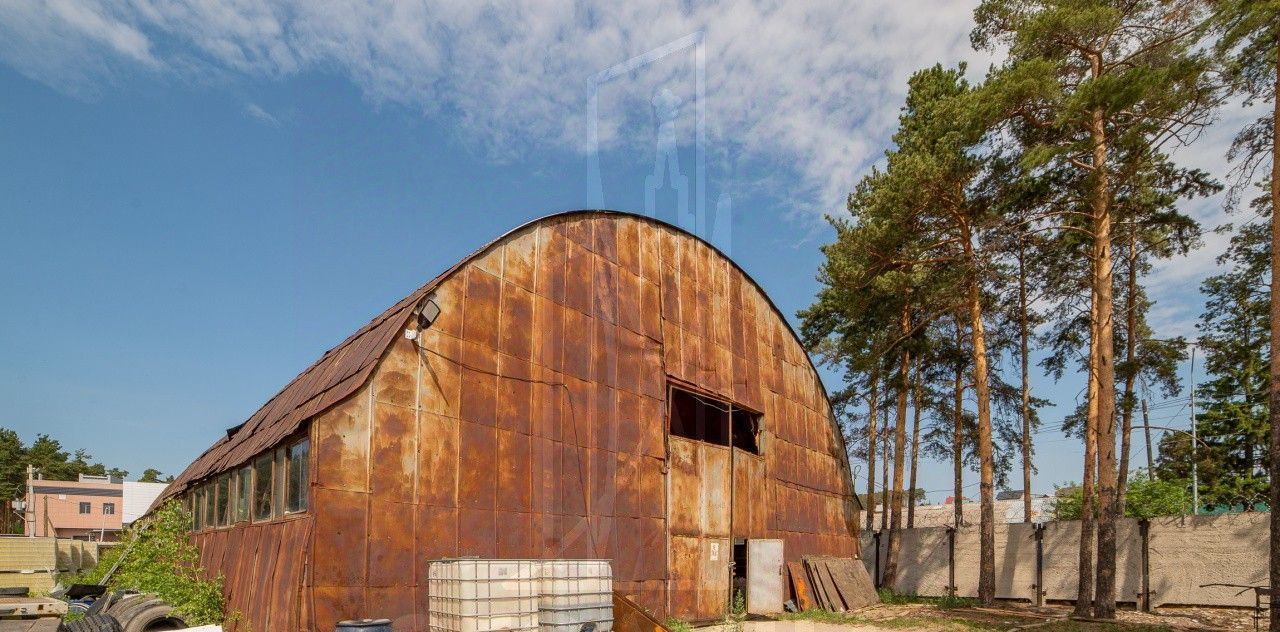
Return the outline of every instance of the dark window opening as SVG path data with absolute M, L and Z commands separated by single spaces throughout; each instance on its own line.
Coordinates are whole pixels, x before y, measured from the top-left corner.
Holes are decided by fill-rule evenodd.
M 671 388 L 671 401 L 670 430 L 671 435 L 718 445 L 735 447 L 754 454 L 759 454 L 758 435 L 760 431 L 760 414 L 734 407 L 732 404 L 676 388 Z
M 736 539 L 733 545 L 733 562 L 732 573 L 733 591 L 735 602 L 740 594 L 744 596 L 747 586 L 747 545 L 746 540 L 740 539 Z
M 728 446 L 730 408 L 728 404 L 678 389 L 672 388 L 671 393 L 671 406 L 670 431 L 672 435 L 719 445 Z
M 80 502 L 78 509 L 80 514 L 89 514 L 91 511 L 91 502 Z
M 760 428 L 760 415 L 741 409 L 733 409 L 731 414 L 733 447 L 755 454 L 759 454 L 758 435 Z

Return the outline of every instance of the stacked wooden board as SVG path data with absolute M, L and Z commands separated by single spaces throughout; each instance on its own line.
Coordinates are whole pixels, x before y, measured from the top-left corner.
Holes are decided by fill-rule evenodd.
M 845 612 L 878 603 L 879 597 L 863 564 L 857 558 L 815 557 L 805 557 L 803 563 L 788 563 L 798 607 L 802 610 L 818 608 L 835 612 Z

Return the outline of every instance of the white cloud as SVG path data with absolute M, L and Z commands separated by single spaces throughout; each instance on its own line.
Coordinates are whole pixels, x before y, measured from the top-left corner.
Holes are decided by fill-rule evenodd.
M 836 210 L 861 169 L 876 160 L 894 122 L 909 73 L 923 65 L 983 59 L 969 49 L 967 37 L 974 2 L 873 2 L 737 0 L 718 2 L 644 2 L 613 4 L 568 0 L 534 1 L 321 3 L 298 0 L 86 0 L 45 3 L 0 0 L 0 58 L 32 77 L 71 92 L 98 89 L 113 69 L 135 67 L 182 76 L 197 68 L 273 79 L 312 69 L 338 70 L 360 87 L 371 101 L 402 104 L 430 115 L 447 116 L 463 138 L 501 159 L 546 146 L 580 152 L 586 147 L 587 103 L 591 76 L 613 64 L 699 30 L 706 32 L 706 99 L 709 143 L 735 147 L 734 162 L 756 164 L 786 173 L 787 190 L 774 192 L 800 212 Z M 610 116 L 662 85 L 687 85 L 687 59 L 677 55 L 620 79 L 626 90 L 602 90 L 600 141 L 606 146 L 643 146 L 652 142 L 650 122 Z
M 272 126 L 278 126 L 280 122 L 276 116 L 268 112 L 256 103 L 248 103 L 245 107 L 245 113 L 249 116 L 255 119 Z

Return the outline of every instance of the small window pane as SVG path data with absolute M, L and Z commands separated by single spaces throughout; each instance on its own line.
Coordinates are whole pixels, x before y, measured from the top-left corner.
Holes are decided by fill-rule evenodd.
M 79 502 L 79 514 L 91 514 L 91 502 Z
M 230 481 L 228 475 L 224 475 L 217 479 L 216 486 L 216 494 L 215 517 L 217 526 L 225 526 L 229 523 L 230 500 Z
M 270 453 L 257 459 L 253 464 L 254 474 L 253 514 L 254 520 L 270 520 L 273 512 L 272 498 L 273 484 L 273 457 Z
M 205 523 L 205 529 L 214 526 L 214 510 L 211 509 L 214 504 L 214 486 L 210 485 L 205 485 L 205 491 L 200 496 L 200 512 L 205 516 L 200 518 L 200 521 Z
M 301 512 L 307 509 L 309 454 L 309 443 L 306 439 L 288 447 L 288 463 L 287 512 Z
M 108 502 L 103 504 L 103 515 L 115 515 L 115 504 Z
M 202 508 L 203 502 L 203 489 L 196 489 L 192 495 L 192 504 L 193 528 L 197 531 L 201 530 L 204 525 Z
M 275 477 L 273 515 L 280 518 L 284 513 L 286 478 L 286 453 L 285 448 L 281 447 L 275 450 Z
M 234 520 L 237 522 L 249 520 L 250 506 L 250 500 L 252 489 L 253 472 L 251 466 L 245 466 L 238 471 L 237 482 L 237 491 L 235 501 L 235 505 Z

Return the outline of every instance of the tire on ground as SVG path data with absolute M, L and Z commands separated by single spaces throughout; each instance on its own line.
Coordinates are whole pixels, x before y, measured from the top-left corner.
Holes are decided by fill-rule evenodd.
M 168 603 L 151 595 L 147 595 L 124 600 L 109 610 L 119 622 L 123 632 L 157 632 L 167 630 L 180 630 L 188 627 L 180 615 L 176 614 Z
M 97 614 L 89 615 L 81 619 L 71 622 L 65 622 L 60 625 L 57 632 L 122 632 L 122 628 L 117 620 L 109 615 L 99 613 Z

